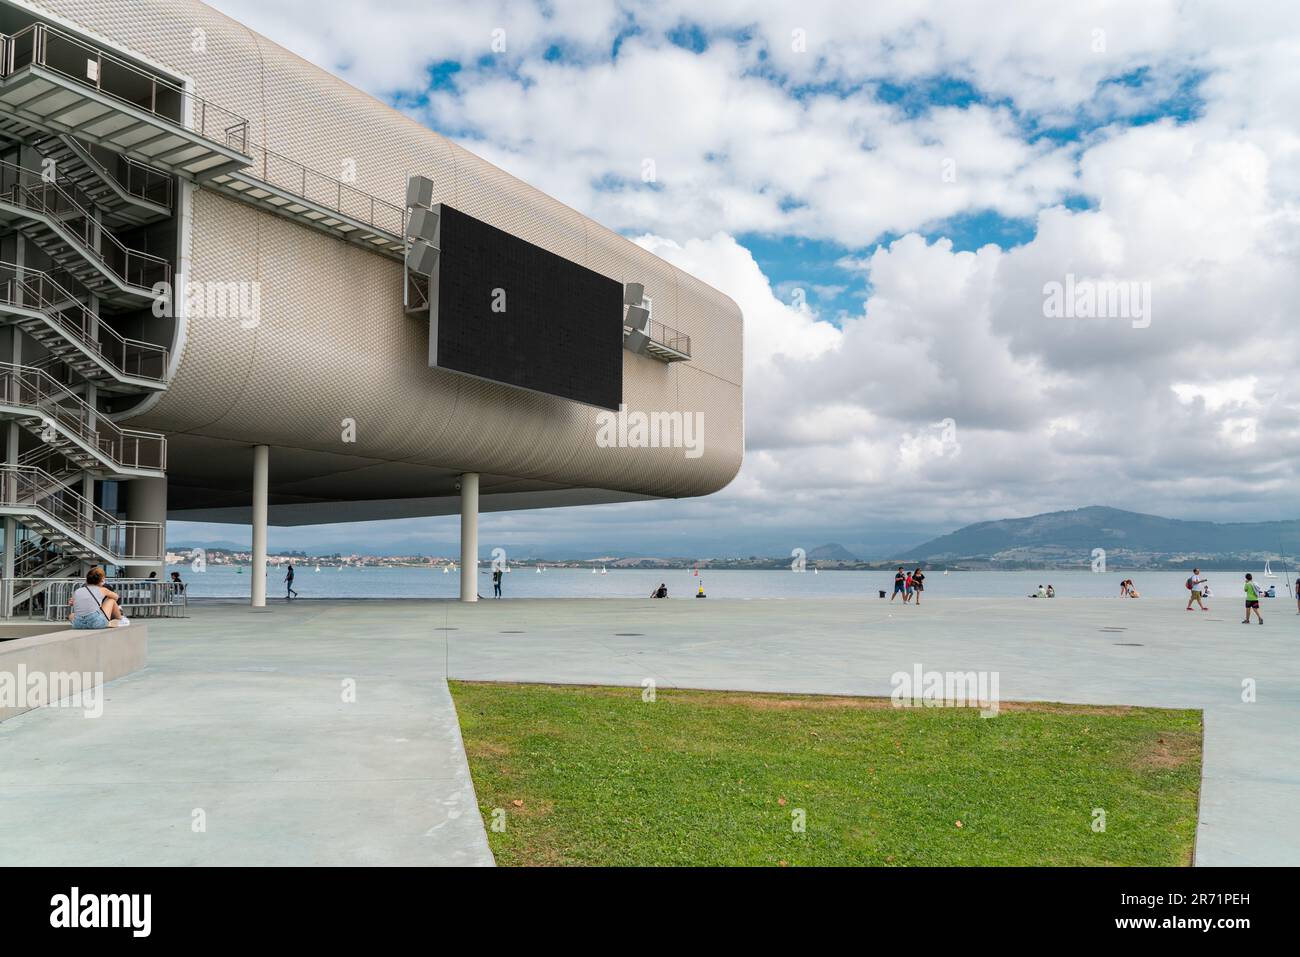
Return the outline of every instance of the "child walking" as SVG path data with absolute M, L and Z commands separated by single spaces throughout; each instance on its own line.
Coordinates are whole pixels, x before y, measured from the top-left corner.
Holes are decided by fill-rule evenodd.
M 1259 610 L 1260 606 L 1260 596 L 1258 586 L 1254 583 L 1252 574 L 1246 573 L 1244 588 L 1246 596 L 1246 616 L 1242 623 L 1250 624 L 1250 614 L 1253 609 L 1260 625 L 1264 624 Z

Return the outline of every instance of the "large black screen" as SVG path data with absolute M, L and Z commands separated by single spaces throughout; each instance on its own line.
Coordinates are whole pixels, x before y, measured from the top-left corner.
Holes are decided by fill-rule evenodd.
M 622 399 L 622 287 L 618 282 L 445 205 L 440 205 L 439 259 L 430 284 L 430 365 L 610 409 L 617 409 Z

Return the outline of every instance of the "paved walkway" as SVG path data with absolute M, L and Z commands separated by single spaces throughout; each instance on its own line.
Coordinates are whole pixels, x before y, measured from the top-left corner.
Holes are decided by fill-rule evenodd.
M 1295 661 L 1300 619 L 1290 601 L 1267 602 L 1265 627 L 1240 625 L 1237 604 L 1221 603 L 1208 615 L 1153 601 L 931 599 L 919 609 L 882 601 L 708 601 L 588 600 L 485 601 L 473 607 L 443 602 L 303 602 L 256 613 L 236 604 L 198 606 L 191 620 L 151 624 L 150 668 L 112 685 L 104 717 L 93 721 L 59 709 L 43 709 L 0 725 L 0 864 L 233 863 L 491 863 L 443 677 L 637 685 L 649 677 L 662 686 L 884 695 L 896 670 L 997 670 L 1002 699 L 1203 708 L 1206 737 L 1198 864 L 1300 864 L 1300 835 L 1291 823 L 1300 795 L 1300 668 Z M 191 811 L 207 810 L 207 833 L 191 832 Z M 356 704 L 341 702 L 342 682 L 356 680 Z M 1241 702 L 1245 679 L 1256 682 L 1257 703 Z

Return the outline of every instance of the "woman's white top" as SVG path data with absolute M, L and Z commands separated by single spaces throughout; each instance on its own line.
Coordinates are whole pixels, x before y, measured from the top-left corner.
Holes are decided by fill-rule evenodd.
M 74 615 L 97 613 L 101 612 L 101 606 L 104 595 L 104 591 L 101 587 L 92 585 L 81 585 L 74 590 L 73 601 L 73 611 Z

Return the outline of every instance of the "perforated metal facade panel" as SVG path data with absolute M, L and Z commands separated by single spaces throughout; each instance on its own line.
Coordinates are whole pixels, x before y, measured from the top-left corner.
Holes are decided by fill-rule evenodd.
M 698 459 L 669 448 L 600 448 L 595 408 L 427 368 L 427 323 L 402 312 L 400 264 L 199 187 L 192 195 L 191 280 L 259 283 L 261 309 L 255 325 L 230 316 L 190 316 L 174 379 L 166 393 L 129 424 L 202 437 L 358 457 L 358 461 L 403 462 L 440 470 L 474 471 L 553 485 L 665 496 L 703 495 L 723 487 L 738 470 L 743 453 L 742 314 L 729 298 L 445 139 L 195 0 L 42 0 L 28 5 L 191 81 L 195 93 L 250 120 L 250 140 L 334 177 L 352 160 L 358 188 L 401 206 L 407 173 L 425 174 L 434 182 L 434 198 L 618 281 L 644 282 L 657 320 L 691 337 L 692 359 L 670 365 L 623 353 L 624 400 L 632 411 L 687 412 L 704 417 L 705 443 Z M 366 496 L 410 495 L 410 473 L 394 464 L 390 479 L 375 467 Z M 344 482 L 342 467 L 333 493 L 327 475 L 313 486 L 321 497 L 355 498 L 355 483 Z M 203 462 L 172 460 L 172 472 L 202 472 Z M 344 443 L 345 419 L 355 421 L 355 443 Z

